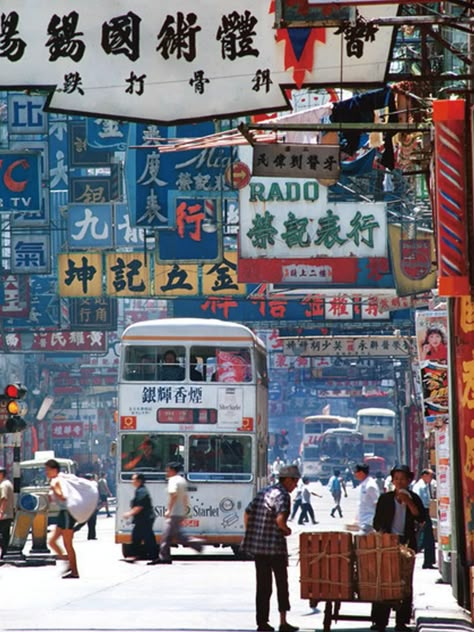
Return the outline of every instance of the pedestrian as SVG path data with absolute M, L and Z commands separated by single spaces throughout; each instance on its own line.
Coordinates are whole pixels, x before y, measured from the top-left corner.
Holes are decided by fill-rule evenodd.
M 416 523 L 422 522 L 424 518 L 424 508 L 420 497 L 414 492 L 409 490 L 409 486 L 414 476 L 407 465 L 398 465 L 391 470 L 391 478 L 394 490 L 381 495 L 377 502 L 373 525 L 374 529 L 383 533 L 391 533 L 399 535 L 400 544 L 404 544 L 416 551 Z M 372 608 L 372 616 L 373 624 L 370 629 L 380 632 L 385 632 L 389 619 L 391 606 L 381 602 L 375 602 Z M 396 632 L 409 632 L 410 628 L 406 625 L 410 622 L 412 610 L 412 593 L 408 598 L 403 599 L 396 611 Z
M 430 513 L 430 504 L 432 496 L 431 487 L 434 472 L 431 469 L 427 468 L 422 470 L 420 478 L 413 486 L 413 490 L 421 498 L 424 508 L 424 523 L 421 529 L 418 549 L 424 551 L 424 556 L 423 569 L 434 569 L 436 560 L 435 542 L 433 530 L 433 525 Z
M 339 469 L 334 469 L 334 472 L 328 482 L 328 488 L 330 492 L 333 497 L 335 504 L 333 508 L 330 513 L 331 517 L 335 518 L 335 512 L 337 511 L 342 519 L 343 514 L 340 503 L 343 491 L 346 498 L 347 496 L 347 492 L 345 484 Z
M 256 571 L 256 614 L 257 630 L 273 632 L 274 628 L 269 624 L 270 602 L 272 591 L 272 573 L 274 576 L 277 589 L 278 606 L 280 617 L 279 632 L 296 632 L 299 628 L 287 623 L 287 613 L 290 609 L 288 581 L 288 553 L 286 539 L 292 533 L 287 524 L 291 501 L 290 493 L 295 489 L 301 474 L 295 465 L 281 467 L 278 482 L 262 489 L 246 508 L 244 516 L 245 533 L 242 545 L 243 552 L 254 558 Z
M 49 481 L 50 487 L 50 498 L 56 502 L 59 506 L 59 513 L 55 529 L 48 543 L 52 550 L 57 554 L 58 558 L 68 562 L 68 567 L 62 576 L 63 579 L 75 578 L 79 578 L 76 555 L 73 543 L 75 519 L 67 509 L 66 498 L 66 492 L 59 475 L 60 471 L 60 464 L 54 459 L 49 459 L 45 464 L 46 475 Z M 58 543 L 59 538 L 61 537 L 66 551 L 65 553 Z
M 180 475 L 181 465 L 179 462 L 169 462 L 166 467 L 165 470 L 168 481 L 168 505 L 165 515 L 165 527 L 161 537 L 159 556 L 157 554 L 148 565 L 163 564 L 171 564 L 172 562 L 170 551 L 171 545 L 174 541 L 185 546 L 189 546 L 198 552 L 202 552 L 203 543 L 195 539 L 190 539 L 182 530 L 182 524 L 188 510 L 188 499 L 185 478 Z
M 7 473 L 6 468 L 0 466 L 0 545 L 1 549 L 0 554 L 0 559 L 2 559 L 7 551 L 10 539 L 10 531 L 14 516 L 14 492 L 12 483 L 7 477 Z
M 303 482 L 302 499 L 301 508 L 301 512 L 298 524 L 302 525 L 306 522 L 309 522 L 309 517 L 313 525 L 317 524 L 314 513 L 311 503 L 311 495 L 322 498 L 322 496 L 310 490 L 309 485 L 310 481 L 308 477 L 303 477 L 302 482 Z
M 370 471 L 369 465 L 365 463 L 360 463 L 355 465 L 354 470 L 354 476 L 358 483 L 358 503 L 355 523 L 356 522 L 362 535 L 373 532 L 373 521 L 377 502 L 380 495 L 380 491 L 376 481 L 369 473 Z
M 106 477 L 104 472 L 100 472 L 99 478 L 97 482 L 98 486 L 99 498 L 99 504 L 97 510 L 98 513 L 102 507 L 105 507 L 107 517 L 111 517 L 108 504 L 108 498 L 112 496 L 112 494 L 108 485 Z
M 146 479 L 143 473 L 134 473 L 132 476 L 132 484 L 135 489 L 135 493 L 130 505 L 131 509 L 123 514 L 124 519 L 132 518 L 133 523 L 132 536 L 132 555 L 123 560 L 129 563 L 134 563 L 138 558 L 138 547 L 143 543 L 149 558 L 152 560 L 157 557 L 157 546 L 153 526 L 155 515 L 151 498 L 148 490 L 145 484 Z
M 297 512 L 301 507 L 302 501 L 302 497 L 304 484 L 302 479 L 299 479 L 297 484 L 295 496 L 294 500 L 292 502 L 292 507 L 291 514 L 288 520 L 291 521 L 295 518 Z

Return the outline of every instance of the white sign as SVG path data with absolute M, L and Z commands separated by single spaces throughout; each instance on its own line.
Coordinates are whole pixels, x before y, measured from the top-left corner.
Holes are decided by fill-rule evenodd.
M 317 181 L 303 180 L 293 183 L 286 179 L 263 178 L 259 180 L 252 179 L 250 186 L 239 191 L 240 211 L 240 254 L 242 258 L 269 259 L 273 258 L 306 259 L 310 257 L 387 257 L 387 217 L 385 203 L 343 203 L 331 204 L 319 198 Z M 325 187 L 318 189 L 324 191 Z
M 109 118 L 140 119 L 167 123 L 251 112 L 289 109 L 282 87 L 293 84 L 293 68 L 285 69 L 285 42 L 275 40 L 274 14 L 269 12 L 270 0 L 255 2 L 240 0 L 224 3 L 213 0 L 177 0 L 173 3 L 144 0 L 54 0 L 3 0 L 0 46 L 0 67 L 1 87 L 49 87 L 55 91 L 47 105 L 58 111 L 87 113 Z M 372 41 L 365 42 L 363 57 L 349 56 L 332 29 L 326 29 L 314 44 L 314 65 L 305 75 L 304 82 L 322 85 L 348 82 L 354 83 L 367 81 L 369 67 L 371 82 L 383 82 L 391 43 L 391 29 L 387 28 Z M 374 7 L 364 12 L 364 18 L 397 14 L 395 7 Z
M 293 338 L 283 339 L 283 351 L 285 355 L 296 356 L 326 356 L 351 357 L 355 356 L 386 357 L 411 357 L 414 352 L 413 340 L 409 337 L 385 336 L 362 336 L 358 337 L 344 336 L 313 336 L 315 337 Z
M 253 156 L 253 176 L 278 177 L 287 176 L 301 178 L 328 178 L 337 181 L 340 173 L 340 145 L 297 144 L 275 143 L 273 144 L 258 144 L 254 147 Z

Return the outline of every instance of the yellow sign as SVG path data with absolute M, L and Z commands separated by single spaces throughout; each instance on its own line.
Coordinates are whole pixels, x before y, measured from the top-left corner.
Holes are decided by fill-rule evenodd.
M 160 297 L 199 296 L 198 277 L 198 265 L 194 264 L 179 264 L 159 264 L 155 265 L 155 295 Z
M 65 297 L 71 297 L 102 296 L 102 255 L 97 253 L 69 253 L 67 254 L 59 254 L 58 269 L 58 283 L 60 296 Z
M 145 258 L 145 254 L 141 253 L 115 253 L 106 255 L 106 279 L 107 295 L 115 297 L 141 297 L 149 296 L 151 292 L 150 273 L 150 265 L 151 261 L 149 256 Z
M 246 284 L 238 283 L 237 278 L 237 252 L 225 252 L 222 262 L 202 266 L 202 295 L 207 296 L 238 295 L 246 295 L 247 291 Z

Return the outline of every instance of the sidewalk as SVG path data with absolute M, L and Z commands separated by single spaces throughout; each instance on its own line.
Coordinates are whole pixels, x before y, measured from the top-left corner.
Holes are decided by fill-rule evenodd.
M 417 632 L 461 632 L 474 630 L 469 611 L 465 611 L 457 602 L 452 592 L 452 585 L 444 583 L 438 583 L 441 579 L 438 570 L 425 570 L 421 568 L 422 562 L 422 556 L 418 556 L 414 577 L 414 607 Z

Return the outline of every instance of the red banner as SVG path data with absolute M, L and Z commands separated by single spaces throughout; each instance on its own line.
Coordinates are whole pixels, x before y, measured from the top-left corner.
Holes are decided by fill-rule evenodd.
M 474 497 L 474 363 L 473 355 L 474 343 L 474 303 L 469 296 L 455 298 L 455 334 L 457 341 L 456 347 L 455 374 L 454 378 L 457 389 L 457 396 L 458 430 L 460 457 L 462 494 L 461 495 L 464 500 L 464 515 L 457 515 L 456 519 L 463 520 L 465 531 L 466 553 L 466 561 L 468 565 L 474 564 L 474 540 L 473 535 Z
M 433 119 L 435 131 L 435 209 L 438 250 L 438 288 L 440 296 L 461 296 L 469 294 L 468 268 L 468 250 L 466 228 L 467 223 L 466 210 L 466 194 L 465 151 L 466 135 L 465 100 L 443 100 L 433 102 Z

